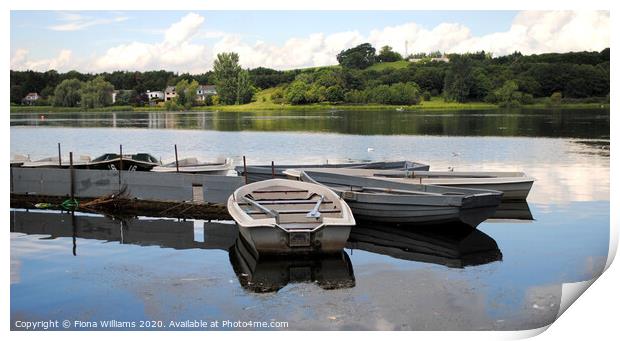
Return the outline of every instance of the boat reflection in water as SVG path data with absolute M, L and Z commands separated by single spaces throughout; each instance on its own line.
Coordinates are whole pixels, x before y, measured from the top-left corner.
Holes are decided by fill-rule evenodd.
M 489 221 L 492 222 L 498 220 L 516 220 L 524 222 L 529 221 L 533 221 L 534 219 L 528 204 L 526 201 L 518 201 L 514 202 L 503 202 L 498 206 L 496 211 L 494 215 L 489 218 Z
M 390 225 L 368 224 L 361 225 L 359 224 L 352 229 L 347 245 L 351 249 L 357 249 L 390 256 L 395 258 L 442 265 L 453 268 L 460 268 L 485 264 L 502 260 L 502 254 L 495 240 L 489 236 L 477 229 L 466 226 L 459 226 L 449 225 L 430 228 L 406 228 Z
M 256 257 L 248 248 L 241 235 L 229 252 L 229 259 L 241 285 L 248 291 L 257 292 L 276 292 L 290 283 L 311 282 L 326 290 L 346 288 L 351 288 L 355 286 L 355 279 L 352 265 L 349 256 L 343 251 L 335 254 L 291 257 L 262 256 Z
M 53 239 L 63 237 L 73 237 L 75 244 L 77 238 L 120 242 L 122 244 L 129 244 L 145 246 L 157 245 L 163 248 L 184 249 L 218 249 L 227 251 L 234 244 L 238 234 L 236 225 L 223 223 L 195 221 L 180 221 L 168 219 L 139 219 L 121 220 L 92 215 L 74 215 L 66 213 L 11 211 L 10 231 L 32 235 L 47 235 L 46 239 Z M 204 228 L 199 239 L 196 235 L 196 226 Z

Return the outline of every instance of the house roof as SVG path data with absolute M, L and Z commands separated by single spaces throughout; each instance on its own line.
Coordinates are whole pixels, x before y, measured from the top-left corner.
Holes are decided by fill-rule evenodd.
M 165 90 L 165 92 L 176 92 L 176 87 L 174 86 L 167 86 Z
M 215 85 L 199 85 L 198 90 L 209 91 L 215 91 L 216 89 Z
M 35 96 L 39 96 L 37 92 L 31 92 L 27 94 L 26 97 Z

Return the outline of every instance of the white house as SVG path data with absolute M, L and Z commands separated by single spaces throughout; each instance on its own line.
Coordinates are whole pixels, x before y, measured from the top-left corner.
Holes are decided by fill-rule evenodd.
M 149 101 L 162 100 L 164 100 L 165 96 L 163 91 L 157 91 L 159 90 L 153 91 L 147 90 L 146 93 L 147 96 Z
M 171 100 L 175 97 L 177 96 L 176 91 L 176 87 L 174 86 L 167 86 L 165 90 L 165 94 L 164 97 L 165 101 L 167 101 Z
M 217 93 L 215 85 L 199 85 L 196 92 L 197 95 L 196 100 L 203 101 L 205 100 L 207 96 L 210 96 L 218 94 Z
M 24 104 L 33 105 L 37 100 L 41 98 L 41 96 L 36 92 L 30 92 L 32 93 L 28 93 L 22 100 L 23 105 Z

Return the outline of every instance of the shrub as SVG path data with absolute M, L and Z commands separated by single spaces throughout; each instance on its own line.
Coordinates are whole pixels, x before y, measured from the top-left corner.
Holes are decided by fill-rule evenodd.
M 556 92 L 554 92 L 549 98 L 549 105 L 553 106 L 557 106 L 561 104 L 562 102 L 562 93 L 558 91 Z

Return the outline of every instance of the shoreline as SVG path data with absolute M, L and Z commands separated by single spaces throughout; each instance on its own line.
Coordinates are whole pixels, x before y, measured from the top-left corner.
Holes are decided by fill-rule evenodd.
M 610 105 L 606 103 L 570 103 L 557 106 L 548 106 L 544 104 L 531 104 L 513 108 L 503 108 L 498 105 L 478 102 L 470 103 L 444 103 L 424 102 L 418 105 L 405 106 L 397 105 L 379 105 L 367 104 L 363 105 L 345 104 L 319 104 L 297 105 L 284 104 L 280 105 L 271 103 L 262 105 L 255 102 L 249 104 L 237 105 L 199 106 L 193 107 L 189 110 L 169 111 L 162 107 L 148 107 L 114 106 L 91 109 L 86 109 L 79 107 L 28 106 L 10 106 L 10 114 L 33 113 L 82 113 L 87 112 L 91 113 L 122 112 L 174 112 L 178 113 L 189 112 L 236 112 L 269 111 L 273 112 L 286 111 L 352 111 L 395 110 L 401 107 L 404 112 L 418 112 L 452 110 L 485 110 L 504 109 L 508 110 L 531 109 L 609 109 Z

